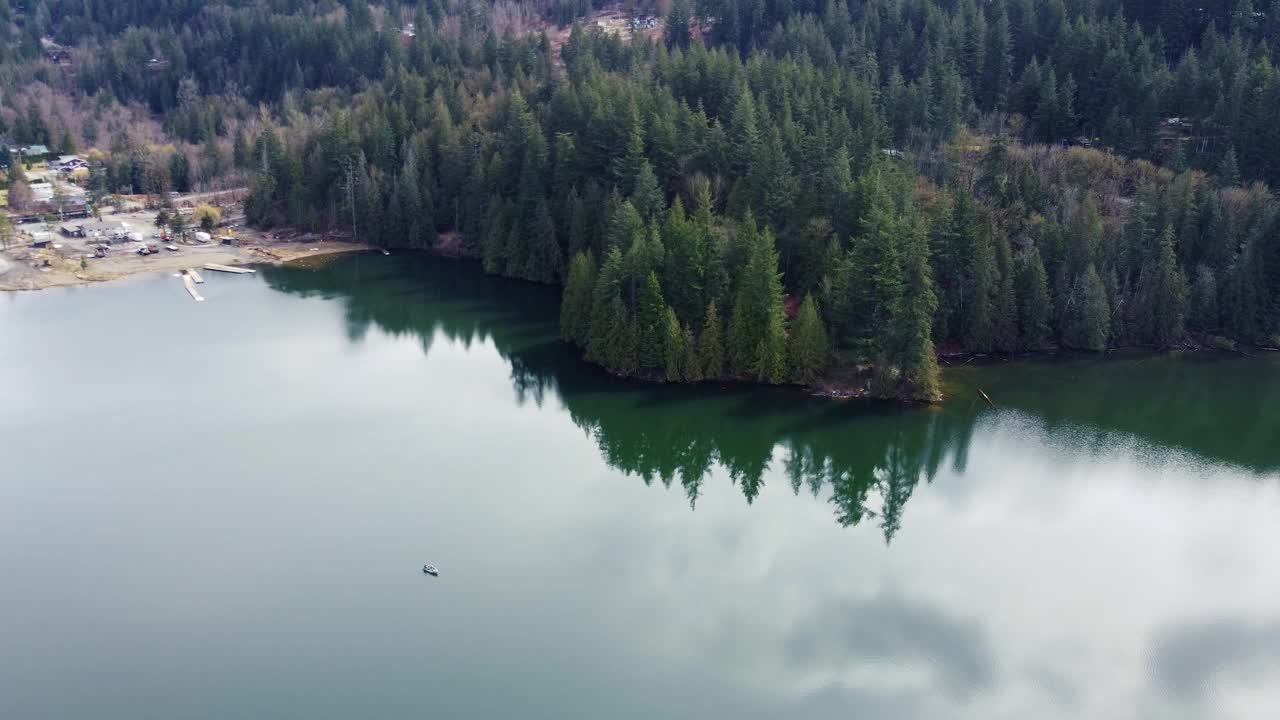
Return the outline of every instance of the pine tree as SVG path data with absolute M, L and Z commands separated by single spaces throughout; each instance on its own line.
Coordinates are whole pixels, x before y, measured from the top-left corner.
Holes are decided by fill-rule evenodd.
M 594 262 L 589 252 L 579 252 L 571 261 L 563 292 L 560 319 L 561 338 L 584 348 L 589 338 L 592 297 L 594 288 L 596 271 Z
M 655 273 L 650 271 L 643 281 L 636 304 L 635 318 L 639 343 L 637 361 L 640 368 L 645 369 L 661 368 L 664 364 L 663 343 L 666 331 L 665 318 L 667 307 L 663 299 L 658 279 Z
M 1049 294 L 1047 276 L 1038 249 L 1033 248 L 1030 254 L 1022 264 L 1018 280 L 1018 304 L 1022 346 L 1029 350 L 1042 350 L 1046 348 L 1051 332 L 1050 320 L 1052 313 L 1052 302 Z
M 716 379 L 725 376 L 725 356 L 724 343 L 722 337 L 723 330 L 716 304 L 713 300 L 707 307 L 698 343 L 698 357 L 704 379 Z
M 843 314 L 839 324 L 848 329 L 850 343 L 863 359 L 882 359 L 891 348 L 896 317 L 900 311 L 902 298 L 902 277 L 897 222 L 892 214 L 892 203 L 878 178 L 873 181 L 871 208 L 867 222 L 867 234 L 855 240 L 846 261 L 850 270 L 844 277 L 845 288 L 838 294 L 844 295 Z
M 955 219 L 957 243 L 961 244 L 966 260 L 964 290 L 964 312 L 962 318 L 963 335 L 966 348 L 975 352 L 989 352 L 994 345 L 994 327 L 991 299 L 995 282 L 995 271 L 990 239 L 987 233 L 978 229 L 975 204 L 968 196 L 962 193 L 956 198 Z
M 788 342 L 788 362 L 790 377 L 793 382 L 804 384 L 812 384 L 826 366 L 828 347 L 827 335 L 812 294 L 808 294 L 800 306 L 796 316 L 792 323 L 791 332 Z
M 556 237 L 554 224 L 545 199 L 538 203 L 533 225 L 529 230 L 528 252 L 522 274 L 524 278 L 535 282 L 548 283 L 555 283 L 562 273 L 563 257 Z
M 612 306 L 615 297 L 620 297 L 623 275 L 623 255 L 616 247 L 608 252 L 601 266 L 593 289 L 586 358 L 591 361 L 607 365 L 611 349 L 609 343 L 616 314 Z
M 1198 269 L 1192 285 L 1190 324 L 1197 331 L 1207 333 L 1216 332 L 1220 326 L 1220 317 L 1218 299 L 1218 286 L 1213 270 L 1202 264 Z
M 1217 170 L 1218 179 L 1220 184 L 1225 187 L 1237 186 L 1240 182 L 1240 174 L 1236 154 L 1233 147 L 1229 147 L 1221 158 Z
M 707 251 L 702 230 L 686 218 L 681 200 L 677 197 L 667 217 L 663 230 L 665 253 L 662 282 L 671 305 L 683 322 L 688 323 L 696 322 L 705 307 L 704 297 Z
M 743 269 L 738 285 L 738 292 L 730 322 L 728 353 L 732 372 L 741 377 L 756 377 L 779 383 L 785 373 L 785 338 L 781 278 L 778 268 L 778 257 L 772 233 L 766 229 L 753 235 L 747 264 Z
M 1070 312 L 1064 322 L 1063 341 L 1068 346 L 1076 349 L 1100 352 L 1106 350 L 1110 329 L 1110 309 L 1105 288 L 1094 266 L 1091 262 L 1073 284 L 1069 304 Z
M 686 382 L 699 382 L 705 379 L 703 366 L 698 351 L 698 345 L 692 333 L 686 330 L 683 342 L 683 353 L 680 360 L 680 372 Z
M 1169 346 L 1182 338 L 1184 331 L 1184 321 L 1187 298 L 1185 277 L 1177 267 L 1173 244 L 1173 226 L 1166 226 L 1153 266 L 1145 273 L 1140 285 L 1143 302 L 1150 314 L 1149 341 L 1163 347 Z
M 1040 82 L 1039 100 L 1036 105 L 1035 119 L 1042 141 L 1051 143 L 1059 139 L 1058 131 L 1061 117 L 1060 98 L 1056 74 L 1052 66 L 1048 66 Z
M 638 332 L 620 296 L 615 295 L 607 308 L 609 320 L 605 329 L 604 341 L 605 353 L 602 361 L 605 366 L 624 376 L 631 376 L 639 369 L 638 356 Z
M 668 47 L 688 48 L 691 41 L 691 35 L 689 29 L 690 9 L 688 0 L 673 0 L 666 18 L 665 27 L 665 41 Z
M 664 333 L 662 347 L 664 375 L 668 382 L 678 382 L 682 379 L 681 364 L 686 352 L 685 345 L 685 332 L 674 312 L 670 307 L 666 307 L 664 313 Z
M 763 335 L 757 344 L 751 366 L 751 371 L 756 381 L 779 385 L 786 380 L 786 336 L 781 312 L 769 316 L 765 326 Z
M 937 309 L 937 302 L 929 259 L 928 238 L 918 218 L 914 218 L 908 227 L 904 251 L 904 295 L 903 312 L 898 327 L 899 338 L 896 342 L 894 364 L 899 368 L 899 385 L 901 394 L 912 399 L 932 402 L 940 398 L 937 361 L 931 334 L 932 319 Z
M 642 239 L 645 231 L 645 225 L 643 220 L 633 204 L 629 201 L 624 201 L 610 217 L 604 245 L 606 252 L 614 248 L 622 250 L 627 250 L 634 246 L 638 239 Z
M 997 351 L 1007 353 L 1016 352 L 1019 348 L 1019 320 L 1017 295 L 1015 287 L 1015 274 L 1009 244 L 1004 237 L 993 238 L 998 279 L 993 291 L 992 312 L 993 344 Z
M 729 117 L 728 127 L 729 153 L 729 162 L 732 175 L 740 178 L 747 175 L 761 140 L 756 118 L 756 112 L 751 91 L 744 82 L 739 84 L 735 91 L 734 102 Z
M 617 184 L 622 188 L 623 192 L 630 195 L 634 188 L 634 181 L 639 175 L 642 165 L 646 162 L 642 129 L 637 108 L 633 101 L 631 105 L 629 127 L 624 153 L 613 161 L 612 174 Z
M 485 233 L 481 243 L 481 256 L 483 269 L 487 273 L 496 274 L 506 267 L 507 240 L 510 230 L 507 204 L 495 196 L 489 201 L 489 212 L 485 224 Z
M 1008 15 L 1002 6 L 994 21 L 989 24 L 986 45 L 986 59 L 983 67 L 984 77 L 983 88 L 985 109 L 1001 111 L 1006 107 L 1013 70 L 1012 50 L 1013 46 Z
M 630 199 L 642 219 L 647 222 L 652 220 L 660 214 L 664 209 L 665 202 L 656 177 L 648 160 L 642 160 L 636 177 L 632 179 L 631 185 L 633 189 Z

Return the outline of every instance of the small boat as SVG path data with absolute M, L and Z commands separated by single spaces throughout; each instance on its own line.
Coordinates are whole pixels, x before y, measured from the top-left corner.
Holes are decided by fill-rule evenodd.
M 425 565 L 423 569 L 423 573 L 433 576 L 438 576 L 439 570 L 433 565 Z

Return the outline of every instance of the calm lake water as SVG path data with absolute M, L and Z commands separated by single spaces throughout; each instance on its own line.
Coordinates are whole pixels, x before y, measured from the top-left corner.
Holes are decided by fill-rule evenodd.
M 206 273 L 205 304 L 192 303 L 175 277 L 158 275 L 81 288 L 0 296 L 0 718 L 974 718 L 1275 718 L 1280 710 L 1280 358 L 1146 359 L 1015 364 L 948 371 L 952 400 L 939 410 L 820 400 L 782 389 L 649 387 L 612 381 L 557 344 L 554 292 L 480 276 L 476 266 L 422 258 L 359 256 L 317 270 L 271 269 L 252 277 Z M 429 561 L 442 569 L 437 580 L 419 571 Z M 974 399 L 981 386 L 1000 408 Z

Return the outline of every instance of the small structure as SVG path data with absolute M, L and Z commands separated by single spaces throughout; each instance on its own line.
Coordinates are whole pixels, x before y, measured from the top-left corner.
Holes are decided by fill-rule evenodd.
M 48 161 L 49 168 L 56 171 L 61 174 L 70 174 L 75 170 L 81 168 L 88 168 L 88 162 L 76 155 L 63 155 Z
M 212 263 L 207 263 L 202 267 L 207 270 L 235 274 L 251 274 L 256 272 L 256 270 L 249 268 L 238 267 Z
M 41 48 L 46 59 L 56 65 L 70 64 L 71 60 L 71 54 L 68 49 L 54 41 L 51 37 L 45 36 L 40 39 Z
M 32 241 L 29 247 L 36 248 L 46 248 L 52 243 L 52 234 L 48 232 L 39 231 L 31 233 Z
M 71 223 L 63 223 L 60 227 L 61 234 L 67 237 L 85 237 L 85 229 L 83 224 Z

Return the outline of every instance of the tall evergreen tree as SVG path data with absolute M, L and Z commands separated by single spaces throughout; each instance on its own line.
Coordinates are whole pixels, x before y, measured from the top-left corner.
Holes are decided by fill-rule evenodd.
M 1063 340 L 1068 347 L 1099 352 L 1106 350 L 1110 331 L 1110 310 L 1105 287 L 1094 266 L 1091 262 L 1074 283 L 1068 301 L 1068 312 L 1064 321 Z
M 662 349 L 664 377 L 669 382 L 679 382 L 682 378 L 682 362 L 686 354 L 685 341 L 685 332 L 673 310 L 669 306 L 664 308 L 663 335 Z
M 940 398 L 937 361 L 931 334 L 932 318 L 937 309 L 937 303 L 929 258 L 928 237 L 918 218 L 914 217 L 909 221 L 904 252 L 904 290 L 903 313 L 897 326 L 900 336 L 897 342 L 895 363 L 899 371 L 899 392 L 903 397 L 932 402 Z
M 592 297 L 594 290 L 596 270 L 594 261 L 588 252 L 578 252 L 571 262 L 565 283 L 561 306 L 560 322 L 561 338 L 585 348 L 589 337 L 590 329 Z
M 808 294 L 800 306 L 792 324 L 790 336 L 788 340 L 788 364 L 791 381 L 803 384 L 812 384 L 825 368 L 829 345 L 827 335 L 812 294 Z
M 1042 350 L 1046 348 L 1052 331 L 1050 323 L 1052 314 L 1052 302 L 1049 292 L 1046 272 L 1038 249 L 1033 249 L 1021 266 L 1018 279 L 1018 296 L 1019 320 L 1022 346 L 1029 350 Z
M 639 343 L 637 361 L 641 369 L 655 369 L 664 367 L 664 356 L 663 347 L 666 330 L 666 315 L 667 307 L 663 299 L 658 279 L 654 271 L 649 271 L 642 284 L 636 305 L 635 320 Z
M 1187 296 L 1185 277 L 1177 267 L 1173 244 L 1173 230 L 1170 224 L 1164 231 L 1154 263 L 1144 270 L 1139 291 L 1149 319 L 1146 333 L 1148 341 L 1160 346 L 1166 347 L 1181 339 L 1184 332 L 1184 321 Z

